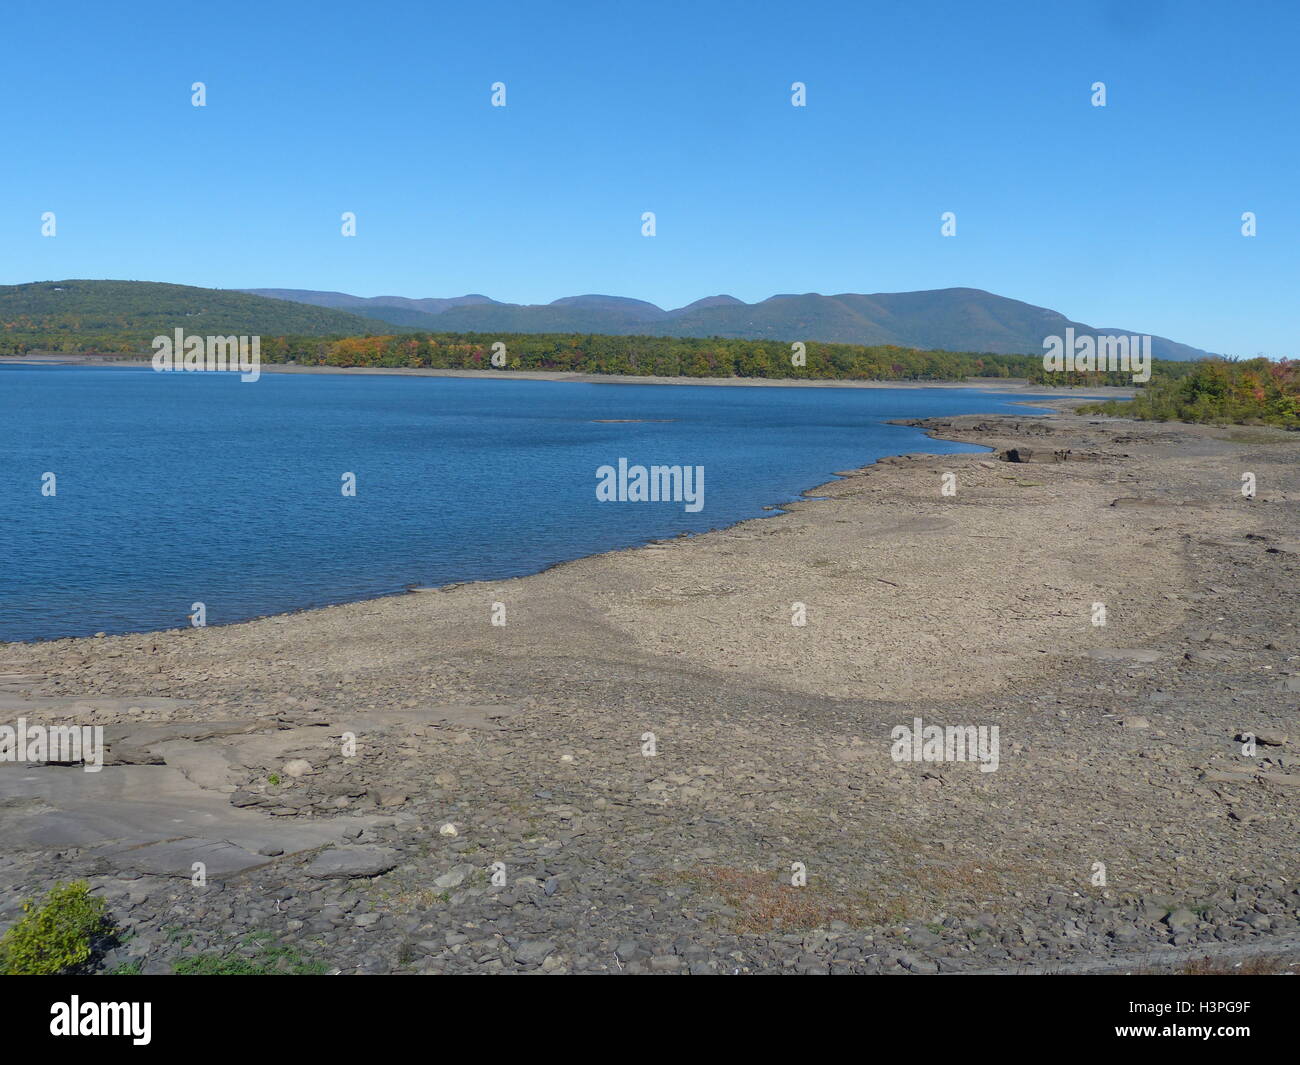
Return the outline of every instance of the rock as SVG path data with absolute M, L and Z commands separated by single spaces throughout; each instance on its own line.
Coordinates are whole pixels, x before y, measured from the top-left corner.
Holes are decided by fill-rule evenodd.
M 1185 932 L 1194 930 L 1198 922 L 1197 915 L 1185 907 L 1181 907 L 1174 910 L 1165 917 L 1165 921 L 1172 932 Z
M 1171 900 L 1163 896 L 1149 896 L 1141 901 L 1139 910 L 1144 920 L 1155 922 L 1162 919 L 1172 912 L 1173 908 Z
M 434 880 L 434 885 L 441 890 L 453 889 L 460 886 L 473 871 L 473 865 L 461 864 Z
M 146 747 L 134 746 L 127 743 L 118 743 L 111 746 L 104 757 L 104 765 L 161 765 L 166 764 L 163 756 Z
M 455 825 L 450 823 L 444 823 L 439 829 L 439 834 L 445 837 L 455 837 L 459 834 Z
M 1120 719 L 1120 723 L 1122 727 L 1133 729 L 1146 729 L 1150 727 L 1150 722 L 1147 717 L 1140 715 L 1127 715 Z
M 335 848 L 321 851 L 306 869 L 306 876 L 318 879 L 369 877 L 379 875 L 397 866 L 398 854 L 391 849 L 367 846 Z
M 544 961 L 555 949 L 555 944 L 548 940 L 529 940 L 521 943 L 516 947 L 514 957 L 516 962 L 523 965 L 537 965 Z
M 1230 770 L 1207 770 L 1200 779 L 1209 783 L 1240 783 L 1253 781 L 1257 774 L 1251 769 L 1232 769 Z
M 1121 662 L 1154 663 L 1159 661 L 1162 656 L 1160 652 L 1148 649 L 1128 648 L 1094 648 L 1087 651 L 1087 656 L 1100 661 L 1109 662 Z
M 1183 505 L 1179 501 L 1137 497 L 1121 497 L 1112 501 L 1111 507 L 1120 508 L 1178 506 Z
M 1238 742 L 1247 742 L 1247 737 L 1253 735 L 1255 742 L 1260 745 L 1269 746 L 1283 746 L 1287 744 L 1289 738 L 1281 733 L 1270 730 L 1259 730 L 1252 733 L 1243 730 L 1234 737 Z
M 108 845 L 96 849 L 93 853 L 112 862 L 118 869 L 155 876 L 180 877 L 188 880 L 201 870 L 204 878 L 221 877 L 243 872 L 267 863 L 264 856 L 227 841 L 188 837 L 155 842 L 145 845 Z

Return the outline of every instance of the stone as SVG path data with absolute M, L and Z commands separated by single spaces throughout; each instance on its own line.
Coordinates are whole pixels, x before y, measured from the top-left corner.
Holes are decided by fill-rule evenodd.
M 525 965 L 537 965 L 544 961 L 555 949 L 555 944 L 548 940 L 528 940 L 520 943 L 516 948 L 514 956 L 517 963 Z
M 1255 779 L 1256 774 L 1253 770 L 1245 769 L 1236 769 L 1234 770 L 1208 770 L 1201 776 L 1201 780 L 1211 783 L 1240 783 L 1249 782 Z
M 321 851 L 306 869 L 306 876 L 318 879 L 372 877 L 386 872 L 397 866 L 398 854 L 391 849 L 369 846 L 354 847 L 340 847 Z
M 461 885 L 473 871 L 473 867 L 467 864 L 457 866 L 434 880 L 434 885 L 441 890 L 453 889 Z
M 1105 662 L 1125 662 L 1144 663 L 1148 664 L 1158 662 L 1162 656 L 1160 652 L 1148 649 L 1134 648 L 1094 648 L 1087 651 L 1088 657 Z
M 1253 735 L 1255 742 L 1260 745 L 1269 746 L 1285 746 L 1289 740 L 1287 736 L 1277 731 L 1260 729 L 1252 733 L 1248 730 L 1244 730 L 1236 734 L 1235 739 L 1240 742 L 1246 742 L 1247 735 Z

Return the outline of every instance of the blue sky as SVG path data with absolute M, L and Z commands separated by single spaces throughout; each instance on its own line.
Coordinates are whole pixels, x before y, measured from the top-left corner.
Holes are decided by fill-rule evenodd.
M 76 277 L 158 280 L 217 287 L 294 287 L 422 297 L 478 292 L 516 303 L 594 292 L 634 296 L 672 307 L 722 291 L 751 302 L 781 292 L 868 292 L 970 286 L 1053 308 L 1094 326 L 1141 330 L 1232 355 L 1297 354 L 1300 79 L 1295 77 L 1300 6 L 1288 2 L 908 3 L 420 3 L 102 3 L 8 0 L 0 120 L 8 150 L 0 170 L 0 283 Z M 340 237 L 341 212 L 357 213 L 358 237 Z M 807 108 L 790 106 L 791 82 L 807 83 Z M 941 212 L 957 213 L 957 236 L 940 237 Z M 506 82 L 507 107 L 490 107 L 490 85 Z M 43 211 L 57 213 L 57 237 L 39 235 Z M 1257 213 L 1258 236 L 1241 236 L 1241 212 Z M 1090 106 L 1092 82 L 1107 83 L 1107 107 Z M 207 107 L 190 106 L 192 82 L 206 82 Z M 657 236 L 641 237 L 641 212 L 656 212 Z

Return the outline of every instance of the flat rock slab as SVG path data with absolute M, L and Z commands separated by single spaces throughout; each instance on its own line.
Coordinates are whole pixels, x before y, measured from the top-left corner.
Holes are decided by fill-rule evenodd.
M 1117 508 L 1137 508 L 1180 507 L 1186 505 L 1183 500 L 1160 498 L 1120 497 L 1113 501 L 1109 506 Z
M 207 859 L 195 856 L 206 851 L 213 859 L 210 870 L 246 868 L 269 861 L 257 851 L 281 850 L 288 856 L 342 840 L 346 827 L 369 826 L 371 817 L 351 817 L 306 823 L 232 807 L 226 795 L 197 786 L 174 767 L 146 765 L 108 766 L 92 774 L 78 767 L 31 767 L 3 763 L 0 767 L 0 853 L 71 847 L 90 848 L 124 868 L 163 870 L 175 875 L 190 877 L 192 861 Z M 138 848 L 180 841 L 190 842 L 140 853 Z
M 328 849 L 316 856 L 306 870 L 306 876 L 319 879 L 368 877 L 379 875 L 390 870 L 396 866 L 398 859 L 397 852 L 386 848 L 360 846 Z
M 1209 770 L 1204 773 L 1201 779 L 1210 783 L 1244 783 L 1254 781 L 1257 775 L 1255 771 L 1247 769 L 1230 769 L 1226 770 Z
M 182 721 L 152 724 L 129 724 L 105 726 L 106 743 L 127 742 L 140 746 L 177 740 L 199 741 L 216 737 L 244 734 L 279 727 L 275 722 L 263 719 L 235 719 L 211 721 Z
M 192 700 L 161 697 L 34 696 L 25 698 L 12 694 L 0 694 L 0 712 L 19 712 L 37 710 L 49 710 L 63 712 L 85 709 L 95 712 L 124 713 L 133 708 L 152 711 L 180 709 L 194 705 Z
M 1148 649 L 1128 648 L 1095 648 L 1087 651 L 1087 656 L 1096 660 L 1114 662 L 1155 663 L 1163 657 L 1160 652 Z
M 0 692 L 11 693 L 29 689 L 36 685 L 43 683 L 46 679 L 45 675 L 25 673 L 2 673 L 0 677 Z
M 185 838 L 141 845 L 119 845 L 95 849 L 92 853 L 109 859 L 115 868 L 147 875 L 192 877 L 196 863 L 201 863 L 206 878 L 220 878 L 268 864 L 276 859 L 253 852 L 225 840 Z
M 309 761 L 320 758 L 321 745 L 339 733 L 328 728 L 310 726 L 282 729 L 277 731 L 263 732 L 231 739 L 227 746 L 226 756 L 232 764 L 253 768 L 265 768 L 278 767 L 283 760 L 300 755 L 306 756 Z
M 504 721 L 523 710 L 521 706 L 512 704 L 443 704 L 392 711 L 379 711 L 353 716 L 334 723 L 334 729 L 359 732 L 363 730 L 411 724 L 417 724 L 485 730 L 499 730 L 505 727 Z
M 176 722 L 144 725 L 132 723 L 106 726 L 104 730 L 105 744 L 107 748 L 106 765 L 161 764 L 179 758 L 186 747 L 194 748 L 194 744 L 207 740 L 248 734 L 261 730 L 278 728 L 277 723 L 260 719 L 199 722 Z M 170 749 L 172 758 L 166 755 Z
M 231 793 L 236 790 L 229 749 L 225 745 L 217 743 L 197 743 L 185 740 L 172 740 L 150 747 L 150 752 L 160 756 L 162 763 L 177 769 L 190 781 L 204 788 Z

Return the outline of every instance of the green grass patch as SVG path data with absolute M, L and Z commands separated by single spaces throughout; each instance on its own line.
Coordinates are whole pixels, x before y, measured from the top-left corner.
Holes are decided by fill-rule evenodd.
M 291 947 L 270 945 L 264 941 L 270 933 L 255 933 L 246 938 L 243 951 L 236 949 L 221 953 L 214 952 L 195 954 L 181 960 L 172 967 L 176 975 L 324 975 L 329 968 L 325 963 L 312 959 Z

